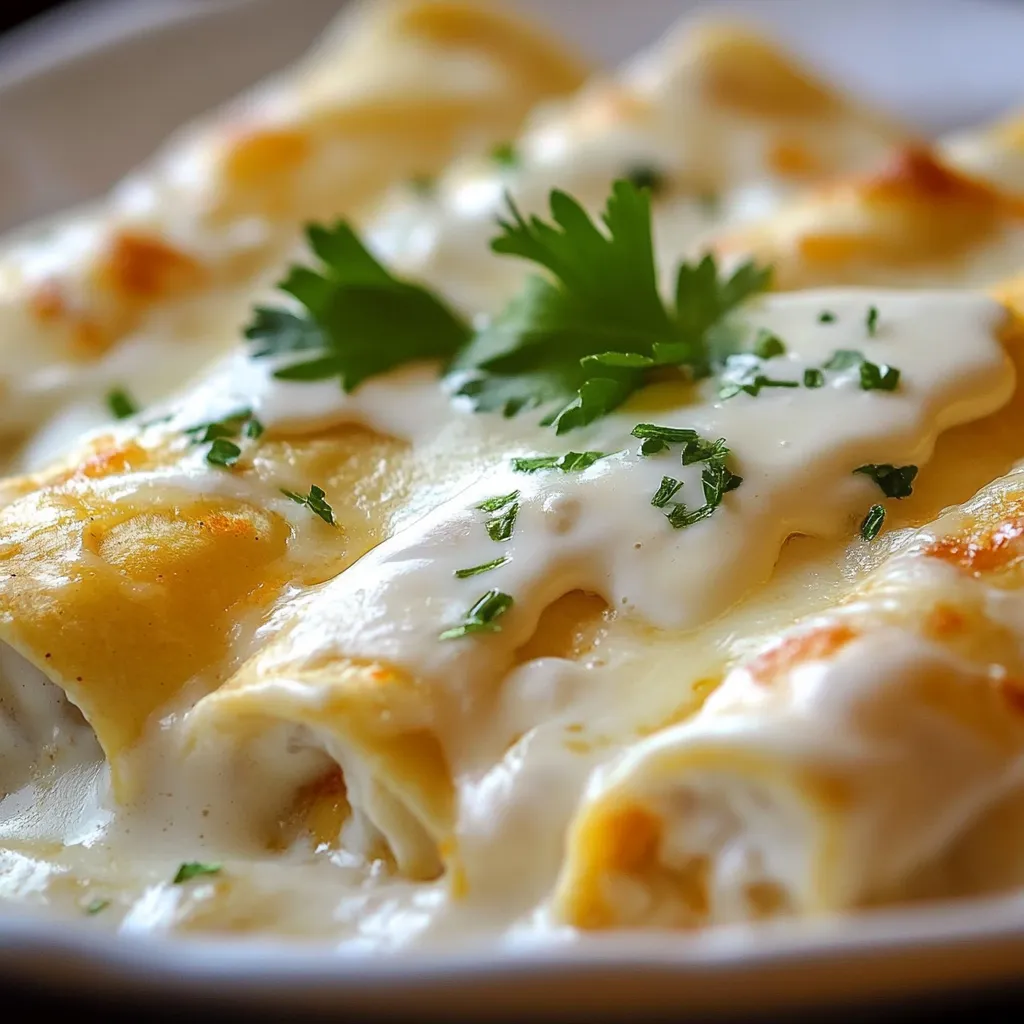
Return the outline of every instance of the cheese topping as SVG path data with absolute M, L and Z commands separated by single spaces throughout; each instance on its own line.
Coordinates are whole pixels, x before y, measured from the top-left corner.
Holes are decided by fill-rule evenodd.
M 599 928 L 705 927 L 1019 886 L 1021 802 L 1021 510 L 1019 370 L 1024 317 L 1018 281 L 987 294 L 947 285 L 991 282 L 1020 262 L 1019 198 L 952 170 L 944 158 L 811 79 L 766 43 L 734 27 L 687 30 L 566 99 L 526 110 L 577 85 L 580 68 L 556 45 L 500 15 L 433 0 L 371 9 L 216 143 L 182 143 L 155 172 L 129 178 L 107 210 L 17 248 L 0 269 L 9 346 L 0 416 L 20 472 L 0 484 L 0 898 L 84 915 L 126 932 L 240 932 L 323 940 L 361 951 L 568 938 Z M 555 187 L 595 211 L 620 178 L 651 191 L 657 294 L 642 191 L 616 185 L 600 238 L 579 207 L 550 205 L 559 229 L 515 217 L 541 210 Z M 276 295 L 300 220 L 346 221 L 309 234 L 313 251 Z M 774 263 L 776 295 L 752 269 L 733 278 L 695 256 L 710 244 L 722 260 Z M 491 252 L 496 211 L 514 220 Z M 539 264 L 552 276 L 523 285 Z

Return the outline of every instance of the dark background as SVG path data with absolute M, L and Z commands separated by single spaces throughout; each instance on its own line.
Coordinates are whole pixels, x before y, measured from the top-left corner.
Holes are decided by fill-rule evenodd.
M 236 1014 L 229 1011 L 213 1011 L 192 1005 L 155 1007 L 150 1001 L 144 1005 L 98 1002 L 68 993 L 61 995 L 19 986 L 16 979 L 5 977 L 0 964 L 0 983 L 6 1015 L 13 1018 L 19 1009 L 30 1010 L 45 1021 L 50 1014 L 68 1019 L 96 1014 L 102 1016 L 108 1024 L 131 1021 L 158 1024 L 165 1021 L 189 1021 L 193 1024 L 239 1019 L 254 1024 L 273 1019 L 255 1015 L 249 1010 Z M 812 1018 L 802 1015 L 792 1019 L 807 1024 L 819 1021 L 831 1023 L 842 1021 L 875 1022 L 889 1020 L 932 1022 L 939 1024 L 958 1022 L 1020 1020 L 1024 1014 L 1024 991 L 998 991 L 977 993 L 850 1013 L 832 1012 Z M 0 0 L 0 33 L 4 33 L 34 16 L 81 0 Z M 682 1006 L 675 1020 L 691 1022 Z M 292 1014 L 288 1019 L 296 1024 L 309 1018 Z M 338 1022 L 353 1019 L 345 1013 L 331 1018 Z M 481 1019 L 487 1019 L 486 1008 L 481 1007 Z M 303 0 L 279 0 L 284 3 L 299 3 Z M 1023 60 L 1024 40 L 1020 40 Z

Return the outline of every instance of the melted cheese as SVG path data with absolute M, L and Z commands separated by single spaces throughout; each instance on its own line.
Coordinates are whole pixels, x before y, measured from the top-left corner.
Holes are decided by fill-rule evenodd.
M 1022 839 L 1019 571 L 1024 288 L 1012 280 L 992 297 L 945 286 L 990 282 L 1022 266 L 1019 198 L 974 176 L 817 82 L 762 40 L 732 26 L 682 30 L 617 72 L 532 112 L 504 169 L 482 154 L 517 131 L 529 107 L 578 85 L 580 65 L 557 46 L 489 9 L 435 0 L 373 7 L 340 26 L 298 70 L 257 93 L 249 108 L 183 135 L 94 215 L 12 251 L 0 272 L 9 323 L 4 430 L 36 427 L 0 497 L 0 898 L 77 913 L 109 900 L 95 920 L 126 932 L 234 932 L 320 939 L 364 951 L 574 936 L 579 928 L 712 925 L 1019 886 Z M 430 282 L 469 314 L 494 312 L 526 270 L 485 250 L 505 187 L 530 211 L 557 185 L 595 208 L 613 177 L 647 167 L 659 173 L 654 229 L 662 269 L 711 240 L 729 260 L 753 253 L 776 263 L 782 293 L 746 305 L 727 328 L 744 351 L 763 328 L 786 342 L 764 372 L 797 385 L 842 349 L 901 370 L 896 391 L 863 390 L 857 368 L 826 370 L 823 387 L 770 387 L 721 399 L 713 381 L 651 385 L 614 413 L 561 438 L 527 412 L 511 419 L 472 413 L 427 364 L 407 365 L 343 393 L 336 380 L 298 384 L 274 378 L 275 362 L 225 350 L 292 250 L 299 220 L 353 211 L 388 264 Z M 650 500 L 667 476 L 682 483 L 672 501 L 703 504 L 702 467 L 681 464 L 678 446 L 644 457 L 630 430 L 643 420 L 725 439 L 739 484 L 709 517 L 677 530 Z M 212 466 L 187 429 L 250 408 L 267 430 L 230 469 Z M 132 420 L 98 427 L 97 398 L 116 382 L 150 403 L 211 362 L 186 388 Z M 490 589 L 512 598 L 493 631 L 443 638 Z M 887 501 L 860 465 L 917 465 L 913 496 Z M 511 460 L 572 450 L 603 453 L 582 471 L 520 472 Z M 334 525 L 283 494 L 323 486 Z M 886 529 L 870 544 L 857 537 L 867 507 L 885 501 Z M 425 193 L 391 183 L 441 166 L 461 155 Z M 180 885 L 172 879 L 187 860 L 223 865 Z M 516 508 L 507 536 L 487 527 Z M 863 173 L 896 144 L 890 167 Z M 493 512 L 480 504 L 517 492 Z
M 784 198 L 839 171 L 871 166 L 907 134 L 831 91 L 759 38 L 732 26 L 709 25 L 676 33 L 620 70 L 614 78 L 599 78 L 571 99 L 542 110 L 515 143 L 511 167 L 479 156 L 458 162 L 424 195 L 406 187 L 392 192 L 368 221 L 369 241 L 390 263 L 441 288 L 469 310 L 489 309 L 520 283 L 526 271 L 523 265 L 484 256 L 498 216 L 504 213 L 506 191 L 527 211 L 544 212 L 550 188 L 564 188 L 592 209 L 601 206 L 613 179 L 647 171 L 656 174 L 656 242 L 661 266 L 672 267 L 681 255 L 695 252 L 721 224 L 741 222 L 773 210 Z
M 373 5 L 344 18 L 301 65 L 206 122 L 181 133 L 152 163 L 129 176 L 95 209 L 16 239 L 0 258 L 0 435 L 18 436 L 74 399 L 55 431 L 110 418 L 103 399 L 112 386 L 130 385 L 137 399 L 147 404 L 177 386 L 234 341 L 249 312 L 251 280 L 279 276 L 279 262 L 295 244 L 300 224 L 309 219 L 354 214 L 390 183 L 438 169 L 456 153 L 505 137 L 541 98 L 574 89 L 582 80 L 582 64 L 527 25 L 487 8 L 440 0 L 403 0 Z

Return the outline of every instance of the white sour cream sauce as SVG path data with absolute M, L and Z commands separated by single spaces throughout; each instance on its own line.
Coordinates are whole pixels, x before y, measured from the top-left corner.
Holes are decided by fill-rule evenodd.
M 863 391 L 856 370 L 828 371 L 823 388 L 770 388 L 720 401 L 707 381 L 685 398 L 644 393 L 644 405 L 560 437 L 534 425 L 535 411 L 511 422 L 472 413 L 449 400 L 428 367 L 407 367 L 344 394 L 334 382 L 306 385 L 273 380 L 273 363 L 232 356 L 211 380 L 174 409 L 171 427 L 207 421 L 247 407 L 272 431 L 299 432 L 349 420 L 427 446 L 455 419 L 509 436 L 508 457 L 596 450 L 612 453 L 581 473 L 516 473 L 506 460 L 371 551 L 345 573 L 298 599 L 290 644 L 310 661 L 329 654 L 380 659 L 410 671 L 427 686 L 458 792 L 459 857 L 470 886 L 470 897 L 453 901 L 444 883 L 365 885 L 345 850 L 332 855 L 334 900 L 321 900 L 325 865 L 252 864 L 240 870 L 239 889 L 257 893 L 267 915 L 266 926 L 290 934 L 347 935 L 347 941 L 379 948 L 503 933 L 510 942 L 556 931 L 543 907 L 559 869 L 561 839 L 590 771 L 615 751 L 595 747 L 588 753 L 566 751 L 562 729 L 566 721 L 602 722 L 630 703 L 621 692 L 622 666 L 615 673 L 600 656 L 578 663 L 548 657 L 509 670 L 514 649 L 530 637 L 544 608 L 570 590 L 593 591 L 627 620 L 670 630 L 691 630 L 728 608 L 770 575 L 783 543 L 792 533 L 829 538 L 852 536 L 869 505 L 885 500 L 873 481 L 852 471 L 864 463 L 926 464 L 940 431 L 997 410 L 1014 392 L 1013 368 L 994 336 L 1005 311 L 993 300 L 969 293 L 908 293 L 846 289 L 769 297 L 749 307 L 744 319 L 781 337 L 788 352 L 766 362 L 764 372 L 776 379 L 802 380 L 805 368 L 820 367 L 836 349 L 852 349 L 902 371 L 897 392 Z M 703 503 L 699 465 L 682 467 L 678 447 L 644 458 L 629 430 L 641 421 L 695 429 L 707 439 L 725 438 L 732 452 L 728 465 L 744 479 L 708 520 L 676 531 L 649 501 L 665 475 L 684 481 L 677 498 L 692 507 Z M 196 796 L 182 793 L 182 808 L 141 809 L 108 831 L 108 842 L 140 850 L 124 836 L 132 817 L 149 843 L 160 820 L 178 857 L 185 836 L 198 857 Z M 166 877 L 124 919 L 128 929 L 173 929 L 202 890 L 188 894 L 167 886 Z M 474 600 L 491 587 L 513 596 L 499 632 L 443 641 L 438 633 L 462 620 Z M 512 534 L 504 543 L 489 538 L 479 501 L 516 490 L 519 509 Z M 231 794 L 218 799 L 199 762 L 171 773 L 182 789 L 203 794 L 198 803 L 233 805 Z M 183 474 L 168 484 L 200 488 L 225 476 L 197 458 L 193 483 Z M 501 567 L 463 580 L 453 572 L 508 555 Z M 488 717 L 466 728 L 486 690 Z M 96 877 L 110 876 L 90 835 Z M 866 318 L 877 307 L 877 329 L 870 335 Z M 173 715 L 165 727 L 176 734 L 182 721 Z M 284 888 L 295 893 L 294 905 L 279 897 Z M 829 324 L 817 319 L 824 309 L 835 315 Z

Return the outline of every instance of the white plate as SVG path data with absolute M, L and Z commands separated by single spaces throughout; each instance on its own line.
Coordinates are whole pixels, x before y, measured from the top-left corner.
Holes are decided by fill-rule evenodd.
M 669 1006 L 692 1013 L 728 1012 L 901 995 L 1014 978 L 1024 963 L 1024 895 L 862 915 L 854 919 L 774 925 L 747 931 L 603 936 L 569 946 L 516 948 L 471 956 L 363 958 L 252 943 L 102 937 L 85 922 L 16 915 L 0 918 L 0 975 L 59 987 L 59 991 L 160 992 L 160 1005 L 187 996 L 219 997 L 263 1008 L 327 1007 L 380 1014 L 405 1010 L 472 1019 L 555 1011 L 572 1018 Z M 340 4 L 335 0 L 103 0 L 0 42 L 0 227 L 94 196 L 147 154 L 177 125 L 298 55 Z M 988 118 L 1024 101 L 1024 6 L 1007 0 L 723 0 L 696 5 L 680 0 L 507 0 L 550 23 L 599 59 L 616 61 L 650 40 L 689 7 L 736 12 L 757 21 L 840 84 L 933 133 Z

